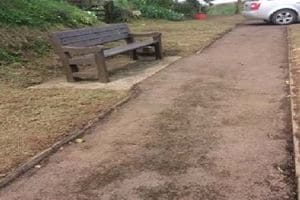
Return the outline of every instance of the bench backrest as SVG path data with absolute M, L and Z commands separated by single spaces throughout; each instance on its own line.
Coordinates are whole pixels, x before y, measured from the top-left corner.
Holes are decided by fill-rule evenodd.
M 87 28 L 72 30 L 57 32 L 51 34 L 50 37 L 55 41 L 56 45 L 67 46 L 86 47 L 99 45 L 124 39 L 128 39 L 130 31 L 127 25 L 128 24 L 121 23 L 123 24 L 104 25 L 106 26 L 99 27 Z

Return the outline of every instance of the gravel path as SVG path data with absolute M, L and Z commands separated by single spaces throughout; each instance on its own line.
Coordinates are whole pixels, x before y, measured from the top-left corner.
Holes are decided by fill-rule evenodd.
M 32 170 L 0 192 L 0 200 L 101 200 L 178 200 L 275 200 L 294 199 L 293 165 L 291 154 L 291 135 L 286 81 L 287 77 L 287 49 L 285 27 L 275 26 L 244 25 L 237 28 L 202 53 L 181 60 L 139 85 L 141 94 L 135 99 L 128 103 L 105 120 L 90 134 L 85 137 L 86 143 L 69 145 L 42 164 L 42 168 Z

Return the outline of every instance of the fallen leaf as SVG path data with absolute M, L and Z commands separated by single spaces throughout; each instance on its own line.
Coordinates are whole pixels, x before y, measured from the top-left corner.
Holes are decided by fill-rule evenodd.
M 40 169 L 41 167 L 41 165 L 35 165 L 35 168 Z
M 74 141 L 77 143 L 81 143 L 85 142 L 84 139 L 80 138 L 78 138 Z
M 284 172 L 278 165 L 277 169 L 282 173 L 284 173 Z
M 0 174 L 0 178 L 2 178 L 6 176 L 6 174 Z

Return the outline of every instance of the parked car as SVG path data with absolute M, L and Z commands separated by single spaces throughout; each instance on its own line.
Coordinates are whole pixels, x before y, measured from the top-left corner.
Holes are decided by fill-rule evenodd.
M 300 0 L 248 0 L 244 2 L 244 8 L 242 13 L 246 18 L 253 19 L 259 19 L 263 20 L 267 22 L 271 22 L 275 24 L 281 25 L 285 25 L 294 23 L 300 21 Z

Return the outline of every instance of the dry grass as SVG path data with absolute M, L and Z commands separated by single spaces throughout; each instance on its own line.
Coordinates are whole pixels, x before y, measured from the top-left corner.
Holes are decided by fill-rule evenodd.
M 290 44 L 293 50 L 298 49 L 300 48 L 300 26 L 299 24 L 296 24 L 292 25 L 288 27 L 289 31 Z
M 293 82 L 292 89 L 292 95 L 296 95 L 294 96 L 296 97 L 292 98 L 293 104 L 295 104 L 293 108 L 294 110 L 295 115 L 293 114 L 294 119 L 299 127 L 300 123 L 300 72 L 300 26 L 299 24 L 295 24 L 288 27 L 288 36 L 290 48 L 290 56 L 289 60 L 290 62 L 291 78 Z M 299 131 L 296 131 L 296 137 L 299 139 L 300 136 Z M 298 145 L 300 144 L 295 144 Z
M 299 24 L 295 24 L 288 27 L 288 31 L 289 35 L 288 34 L 289 39 L 290 51 L 290 59 L 293 69 L 298 68 L 299 68 L 300 64 L 300 26 Z
M 24 89 L 22 90 L 0 86 L 1 91 L 0 96 L 0 120 L 0 173 L 2 173 L 49 146 L 75 128 L 80 128 L 90 120 L 94 119 L 101 111 L 108 108 L 126 96 L 128 92 L 119 92 L 99 90 L 82 90 L 58 89 L 47 89 L 40 90 Z
M 126 91 L 82 90 L 47 89 L 39 90 L 25 89 L 25 87 L 42 82 L 50 78 L 62 75 L 62 71 L 51 49 L 46 55 L 33 54 L 29 51 L 22 52 L 29 61 L 16 64 L 2 65 L 0 71 L 0 140 L 0 173 L 6 173 L 11 169 L 30 157 L 49 146 L 64 136 L 74 128 L 79 128 L 90 120 L 96 117 L 98 113 L 125 97 L 128 93 Z M 202 48 L 214 39 L 220 34 L 231 28 L 237 23 L 241 21 L 241 17 L 223 17 L 215 18 L 205 21 L 186 21 L 182 22 L 156 21 L 147 20 L 134 22 L 130 25 L 134 31 L 161 31 L 163 34 L 163 42 L 166 55 L 179 55 L 184 56 L 189 55 Z M 46 33 L 38 30 L 27 30 L 23 27 L 12 30 L 5 29 L 0 29 L 0 36 L 8 40 L 1 40 L 1 46 L 6 45 L 11 49 L 17 49 L 28 48 L 27 44 L 34 38 L 38 37 L 45 38 Z M 112 63 L 122 63 L 115 59 Z
M 164 50 L 166 55 L 175 55 L 186 56 L 196 52 L 197 51 L 202 48 L 216 38 L 221 34 L 230 29 L 236 24 L 242 21 L 244 19 L 239 16 L 226 16 L 222 17 L 213 17 L 209 20 L 201 21 L 194 20 L 178 22 L 173 22 L 161 20 L 159 21 L 139 21 L 130 25 L 133 31 L 141 32 L 146 31 L 157 31 L 162 32 L 163 36 L 163 44 Z

